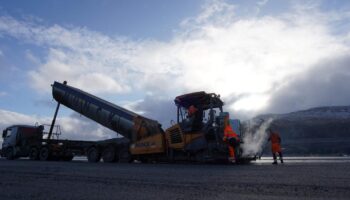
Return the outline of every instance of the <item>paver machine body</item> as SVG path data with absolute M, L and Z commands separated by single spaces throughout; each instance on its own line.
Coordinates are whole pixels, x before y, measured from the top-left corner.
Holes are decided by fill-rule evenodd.
M 224 122 L 225 117 L 229 115 L 227 112 L 223 112 L 223 106 L 224 104 L 219 95 L 212 93 L 207 93 L 202 91 L 182 95 L 175 98 L 175 104 L 177 107 L 177 123 L 166 130 L 166 139 L 168 146 L 170 158 L 176 160 L 190 160 L 202 162 L 226 162 L 228 155 L 228 144 L 223 141 L 225 123 Z M 194 115 L 190 118 L 188 110 L 193 105 L 197 110 Z M 239 159 L 241 155 L 241 151 L 239 147 L 237 147 L 237 159 Z

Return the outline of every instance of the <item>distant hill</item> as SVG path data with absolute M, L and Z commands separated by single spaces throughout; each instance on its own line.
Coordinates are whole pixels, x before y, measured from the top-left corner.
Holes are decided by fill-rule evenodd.
M 254 118 L 253 121 L 260 122 L 265 121 L 270 118 L 274 118 L 272 124 L 281 134 L 284 152 L 287 155 L 350 155 L 350 106 L 333 106 L 331 107 L 318 107 L 286 114 L 271 114 L 261 115 Z M 270 152 L 267 146 L 263 152 L 269 154 Z

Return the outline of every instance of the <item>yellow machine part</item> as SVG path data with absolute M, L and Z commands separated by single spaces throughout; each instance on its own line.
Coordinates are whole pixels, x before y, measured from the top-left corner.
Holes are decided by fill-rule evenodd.
M 199 131 L 187 133 L 185 134 L 183 133 L 179 124 L 176 124 L 172 126 L 165 131 L 165 137 L 169 148 L 174 149 L 180 150 L 184 149 L 186 145 L 190 143 L 194 140 L 198 138 L 203 136 L 204 135 L 200 132 Z
M 159 133 L 148 137 L 146 137 L 138 141 L 137 141 L 130 146 L 130 153 L 133 155 L 147 154 L 162 153 L 165 151 L 165 147 L 164 138 L 163 134 Z

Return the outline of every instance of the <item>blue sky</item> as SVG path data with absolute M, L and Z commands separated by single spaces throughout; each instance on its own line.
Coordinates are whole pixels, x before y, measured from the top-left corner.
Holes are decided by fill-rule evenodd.
M 349 82 L 350 40 L 350 2 L 341 0 L 325 1 L 279 1 L 275 0 L 247 1 L 210 0 L 206 1 L 193 0 L 169 1 L 156 0 L 148 1 L 15 1 L 0 1 L 0 128 L 15 123 L 47 123 L 53 114 L 55 105 L 50 92 L 50 86 L 55 80 L 60 81 L 67 80 L 69 84 L 155 119 L 166 125 L 175 117 L 173 101 L 174 97 L 183 93 L 201 90 L 219 93 L 226 102 L 225 108 L 234 118 L 248 119 L 262 113 L 283 113 L 317 106 L 340 105 L 349 105 L 350 95 L 346 86 Z M 72 137 L 79 137 L 78 131 L 89 132 L 86 137 L 106 137 L 106 130 L 66 109 L 61 109 L 60 113 L 61 123 L 66 125 L 65 131 L 70 133 Z
M 68 26 L 73 26 L 86 27 L 91 30 L 98 31 L 111 36 L 116 35 L 120 35 L 136 39 L 150 38 L 165 39 L 170 38 L 173 29 L 180 23 L 183 18 L 196 14 L 200 11 L 200 5 L 201 1 L 196 0 L 192 1 L 164 1 L 160 0 L 152 1 L 128 1 L 124 0 L 120 1 L 105 0 L 99 1 L 63 1 L 57 0 L 49 1 L 36 0 L 32 1 L 8 1 L 2 2 L 2 11 L 16 18 L 21 18 L 30 16 L 34 19 L 43 20 L 43 23 L 48 25 L 57 24 Z

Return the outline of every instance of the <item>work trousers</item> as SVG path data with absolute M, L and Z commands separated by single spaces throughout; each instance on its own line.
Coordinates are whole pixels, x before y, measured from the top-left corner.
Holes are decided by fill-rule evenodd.
M 276 154 L 278 153 L 279 154 L 279 157 L 282 164 L 283 162 L 282 152 L 277 152 L 277 153 L 272 153 L 273 155 L 274 162 L 277 162 L 277 158 Z

